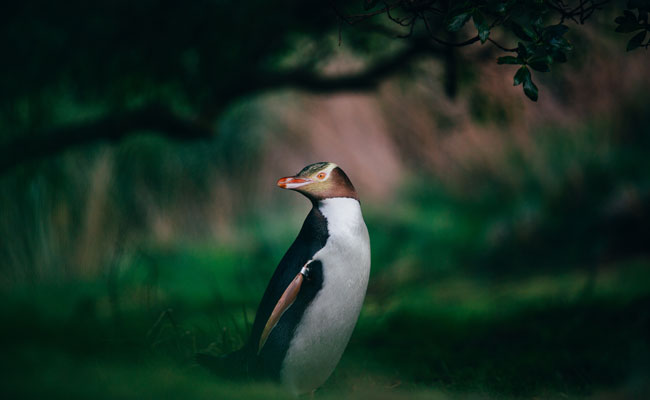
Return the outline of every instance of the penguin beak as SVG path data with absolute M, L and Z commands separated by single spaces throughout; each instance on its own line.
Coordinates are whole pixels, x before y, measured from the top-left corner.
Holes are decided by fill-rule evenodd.
M 295 189 L 304 186 L 313 182 L 311 179 L 307 178 L 288 177 L 284 177 L 277 181 L 277 186 L 286 189 Z

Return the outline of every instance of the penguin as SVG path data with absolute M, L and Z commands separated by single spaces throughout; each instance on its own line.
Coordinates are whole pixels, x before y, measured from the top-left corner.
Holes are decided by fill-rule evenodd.
M 248 341 L 241 349 L 225 356 L 217 357 L 206 354 L 197 354 L 197 362 L 219 374 L 237 374 L 280 381 L 294 396 L 312 392 L 324 384 L 336 367 L 348 343 L 360 313 L 367 289 L 371 263 L 369 234 L 363 218 L 358 195 L 351 181 L 341 168 L 330 162 L 319 162 L 305 167 L 296 175 L 282 178 L 277 181 L 277 186 L 301 193 L 311 201 L 313 207 L 307 216 L 297 237 L 279 263 L 261 299 Z

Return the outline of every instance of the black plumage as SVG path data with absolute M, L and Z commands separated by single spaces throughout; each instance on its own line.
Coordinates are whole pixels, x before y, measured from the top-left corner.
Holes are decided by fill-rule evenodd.
M 313 255 L 325 246 L 328 237 L 327 220 L 315 204 L 306 218 L 298 235 L 278 265 L 262 298 L 254 321 L 250 337 L 242 349 L 221 357 L 216 357 L 206 354 L 197 354 L 197 362 L 221 375 L 247 377 L 263 377 L 278 380 L 282 361 L 287 351 L 292 337 L 306 309 L 323 285 L 322 265 L 319 260 L 309 264 L 309 272 L 296 299 L 283 315 L 271 332 L 258 355 L 258 346 L 262 332 L 275 306 L 286 289 L 307 262 L 311 260 Z

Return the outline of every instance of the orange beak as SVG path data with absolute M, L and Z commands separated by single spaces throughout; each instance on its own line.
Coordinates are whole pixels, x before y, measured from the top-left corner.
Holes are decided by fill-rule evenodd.
M 311 179 L 305 178 L 288 177 L 284 177 L 277 181 L 277 186 L 286 189 L 295 189 L 304 186 L 313 182 Z

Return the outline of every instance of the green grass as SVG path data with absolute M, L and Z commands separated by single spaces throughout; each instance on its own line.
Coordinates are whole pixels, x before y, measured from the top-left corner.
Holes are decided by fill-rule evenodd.
M 650 270 L 648 201 L 650 192 L 648 141 L 643 122 L 631 123 L 628 134 L 615 139 L 606 128 L 586 127 L 583 133 L 553 132 L 539 136 L 537 166 L 515 153 L 497 174 L 469 169 L 457 187 L 419 176 L 394 204 L 363 205 L 372 243 L 372 272 L 368 293 L 357 328 L 340 364 L 329 381 L 315 395 L 319 398 L 399 399 L 426 398 L 650 398 Z M 24 226 L 41 227 L 48 214 L 39 197 L 32 203 L 8 196 L 3 200 L 6 233 L 21 233 L 0 247 L 4 256 L 26 255 L 15 283 L 0 293 L 0 398 L 197 398 L 289 398 L 282 388 L 267 382 L 225 383 L 192 363 L 196 350 L 231 351 L 246 340 L 257 304 L 277 263 L 298 229 L 299 218 L 277 205 L 265 206 L 263 215 L 242 215 L 229 245 L 191 241 L 132 245 L 106 265 L 93 266 L 97 274 L 65 274 L 68 268 L 52 256 L 67 248 L 65 242 L 47 241 L 63 235 L 52 228 L 51 236 L 32 233 Z M 22 238 L 45 244 L 48 251 L 34 253 Z M 74 209 L 75 199 L 64 198 L 66 207 Z
M 359 346 L 377 357 L 377 364 L 397 366 L 396 371 L 407 381 L 424 383 L 455 390 L 474 390 L 495 395 L 529 396 L 542 393 L 589 394 L 604 387 L 619 384 L 630 375 L 647 368 L 649 352 L 647 332 L 650 328 L 650 295 L 646 283 L 650 278 L 647 263 L 603 270 L 593 279 L 585 273 L 571 273 L 494 283 L 457 278 L 415 288 L 404 288 L 382 307 L 374 307 L 371 301 L 361 321 L 352 351 Z
M 399 268 L 379 267 L 374 275 L 360 320 L 344 358 L 328 383 L 316 395 L 320 398 L 389 398 L 542 397 L 583 396 L 613 391 L 630 394 L 646 393 L 647 387 L 633 382 L 644 382 L 650 371 L 650 286 L 650 262 L 643 259 L 588 270 L 495 279 L 458 274 L 434 280 L 405 278 Z M 209 347 L 221 350 L 236 348 L 245 339 L 266 277 L 256 269 L 257 260 L 242 261 L 243 254 L 223 249 L 185 247 L 129 258 L 130 266 L 119 266 L 114 279 L 19 287 L 3 295 L 1 313 L 3 328 L 0 336 L 3 398 L 287 398 L 285 391 L 270 383 L 233 383 L 218 380 L 192 363 L 193 352 Z

